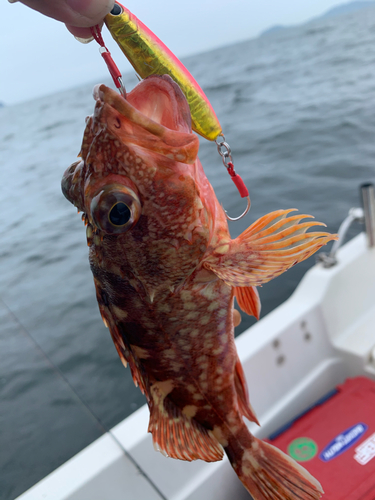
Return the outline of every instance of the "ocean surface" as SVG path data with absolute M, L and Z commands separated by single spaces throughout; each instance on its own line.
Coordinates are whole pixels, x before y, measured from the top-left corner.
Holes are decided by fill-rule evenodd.
M 139 390 L 134 387 L 128 370 L 123 368 L 108 333 L 100 318 L 88 263 L 84 226 L 74 208 L 61 194 L 60 185 L 63 172 L 75 159 L 79 151 L 86 117 L 93 112 L 92 84 L 0 110 L 0 500 L 13 499 L 146 402 Z M 247 218 L 229 224 L 232 236 L 236 236 L 261 215 L 276 209 L 295 207 L 326 223 L 329 231 L 336 231 L 351 207 L 359 205 L 358 187 L 360 183 L 375 180 L 375 8 L 370 8 L 352 14 L 317 20 L 252 40 L 188 58 L 184 62 L 206 92 L 216 111 L 232 149 L 235 166 L 250 190 L 252 207 Z M 202 140 L 200 158 L 220 201 L 231 216 L 240 215 L 244 206 L 222 164 L 214 144 Z M 314 264 L 313 257 L 260 289 L 263 316 L 289 297 L 308 268 Z M 124 75 L 128 90 L 137 83 L 134 75 Z M 251 325 L 253 320 L 244 316 L 239 332 Z M 350 235 L 362 230 L 356 226 Z

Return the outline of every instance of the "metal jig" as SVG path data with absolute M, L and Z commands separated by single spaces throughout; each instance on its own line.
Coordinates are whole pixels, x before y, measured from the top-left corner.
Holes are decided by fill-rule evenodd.
M 105 18 L 105 23 L 112 36 L 138 75 L 143 79 L 151 75 L 163 75 L 167 74 L 177 83 L 187 99 L 191 113 L 193 130 L 208 140 L 212 141 L 223 131 L 220 123 L 207 97 L 194 78 L 181 62 L 155 34 L 124 6 L 116 2 L 112 10 Z
M 242 198 L 247 197 L 247 206 L 244 212 L 240 216 L 233 218 L 228 215 L 225 209 L 225 213 L 228 220 L 233 221 L 239 220 L 245 216 L 249 211 L 251 206 L 251 202 L 249 194 L 246 186 L 244 182 L 240 176 L 235 172 L 232 158 L 231 153 L 231 149 L 228 143 L 226 142 L 224 134 L 219 134 L 215 140 L 217 147 L 218 152 L 222 158 L 223 163 L 237 188 Z

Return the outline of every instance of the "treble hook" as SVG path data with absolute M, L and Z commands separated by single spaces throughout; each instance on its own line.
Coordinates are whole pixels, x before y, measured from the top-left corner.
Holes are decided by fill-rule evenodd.
M 251 204 L 249 193 L 245 184 L 241 177 L 235 172 L 231 154 L 231 149 L 229 145 L 225 140 L 225 136 L 222 134 L 220 134 L 215 141 L 219 153 L 222 158 L 223 163 L 237 188 L 242 198 L 247 198 L 247 206 L 245 210 L 239 217 L 233 218 L 228 215 L 225 209 L 225 214 L 228 220 L 233 221 L 239 220 L 245 216 L 248 212 L 250 210 Z

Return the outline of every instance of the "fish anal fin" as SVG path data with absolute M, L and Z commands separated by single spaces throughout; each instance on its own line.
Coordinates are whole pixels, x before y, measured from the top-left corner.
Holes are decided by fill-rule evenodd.
M 191 461 L 199 459 L 209 462 L 217 461 L 223 459 L 223 449 L 215 437 L 204 427 L 192 418 L 188 416 L 182 411 L 159 390 L 158 384 L 153 384 L 151 388 L 150 421 L 148 431 L 152 433 L 154 448 L 165 456 L 186 461 Z
M 258 286 L 278 276 L 296 264 L 306 259 L 330 241 L 336 240 L 339 236 L 325 232 L 317 231 L 308 233 L 307 230 L 314 225 L 320 226 L 325 224 L 317 222 L 300 222 L 302 218 L 311 217 L 307 215 L 287 216 L 293 209 L 273 212 L 262 217 L 252 225 L 234 240 L 220 242 L 214 247 L 204 263 L 204 267 L 212 271 L 230 286 L 235 287 L 245 287 Z
M 234 287 L 234 293 L 236 297 L 238 304 L 242 311 L 243 311 L 249 315 L 254 317 L 259 320 L 261 308 L 261 304 L 258 292 L 256 286 L 252 286 L 248 287 Z
M 247 385 L 246 380 L 241 362 L 237 354 L 237 359 L 235 367 L 235 375 L 234 379 L 237 396 L 238 405 L 240 413 L 244 416 L 249 420 L 256 423 L 258 425 L 260 425 L 255 413 L 250 403 L 249 398 Z

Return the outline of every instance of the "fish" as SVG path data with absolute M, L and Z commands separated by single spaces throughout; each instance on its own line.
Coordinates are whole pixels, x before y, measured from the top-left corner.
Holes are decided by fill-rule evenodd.
M 94 88 L 95 107 L 93 116 L 87 118 L 79 159 L 65 171 L 62 181 L 62 193 L 81 212 L 86 228 L 90 267 L 93 275 L 99 309 L 124 366 L 129 365 L 135 383 L 145 395 L 150 412 L 149 428 L 155 448 L 168 457 L 188 461 L 200 459 L 209 462 L 221 460 L 225 452 L 239 478 L 255 500 L 278 499 L 317 500 L 324 493 L 319 482 L 297 463 L 275 447 L 254 437 L 249 431 L 244 419 L 259 423 L 250 402 L 244 372 L 236 350 L 234 338 L 234 296 L 243 312 L 259 317 L 260 303 L 257 288 L 308 257 L 336 236 L 320 230 L 307 232 L 311 227 L 325 225 L 308 219 L 312 216 L 294 213 L 294 209 L 281 209 L 263 216 L 236 238 L 231 240 L 226 216 L 198 158 L 199 139 L 192 131 L 189 105 L 178 85 L 167 75 L 153 75 L 140 82 L 125 98 L 103 84 Z

